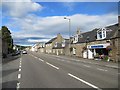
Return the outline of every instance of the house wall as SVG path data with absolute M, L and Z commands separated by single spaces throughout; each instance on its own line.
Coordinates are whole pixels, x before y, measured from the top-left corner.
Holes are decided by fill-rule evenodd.
M 43 53 L 45 53 L 45 48 L 40 48 L 39 47 L 38 52 Z
M 58 55 L 64 55 L 64 49 L 53 49 L 53 54 Z
M 116 38 L 111 40 L 112 45 L 112 49 L 111 58 L 114 62 L 116 62 L 120 61 L 120 38 Z
M 54 53 L 54 51 L 56 55 L 58 53 L 55 52 L 56 51 L 52 49 L 54 46 L 56 42 L 61 43 L 63 43 L 61 42 L 65 39 L 59 34 L 58 33 L 57 37 L 52 43 L 46 44 L 46 48 L 44 49 L 46 49 L 46 53 L 52 53 L 50 54 Z
M 45 52 L 49 54 L 50 53 L 52 53 L 52 43 L 48 43 L 50 44 L 46 44 L 45 51 Z
M 76 54 L 73 56 L 82 57 L 82 55 L 83 47 L 87 44 L 83 43 L 79 43 L 81 44 L 72 44 L 71 46 L 72 48 L 76 48 Z M 73 52 L 71 52 L 71 55 L 73 55 Z

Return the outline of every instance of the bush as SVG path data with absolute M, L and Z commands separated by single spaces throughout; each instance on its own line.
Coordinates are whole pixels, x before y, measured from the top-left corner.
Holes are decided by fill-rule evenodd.
M 108 61 L 108 56 L 104 56 L 103 60 Z

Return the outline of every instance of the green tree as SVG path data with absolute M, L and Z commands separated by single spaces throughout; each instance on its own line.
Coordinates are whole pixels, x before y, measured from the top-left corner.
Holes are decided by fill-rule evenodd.
M 8 51 L 10 54 L 13 50 L 13 41 L 10 30 L 5 26 L 2 26 L 1 32 L 2 34 L 2 40 L 5 40 L 7 42 L 8 46 Z

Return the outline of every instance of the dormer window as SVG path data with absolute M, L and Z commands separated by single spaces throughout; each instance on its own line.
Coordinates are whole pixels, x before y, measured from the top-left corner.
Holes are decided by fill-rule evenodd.
M 65 47 L 65 40 L 63 40 L 62 43 L 62 47 Z
M 78 41 L 78 35 L 75 35 L 73 41 L 73 43 L 77 43 Z
M 54 48 L 55 47 L 57 47 L 58 42 L 55 42 Z
M 104 28 L 102 28 L 98 30 L 97 33 L 97 38 L 98 40 L 103 39 L 107 38 L 106 37 L 106 29 Z
M 79 38 L 83 38 L 83 37 L 82 33 L 80 36 L 79 34 Z

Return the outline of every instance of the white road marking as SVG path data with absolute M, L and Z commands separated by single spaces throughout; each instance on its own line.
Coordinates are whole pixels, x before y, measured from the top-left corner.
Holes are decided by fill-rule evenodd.
M 18 79 L 22 78 L 21 77 L 21 74 L 18 74 Z
M 20 71 L 21 71 L 20 67 L 19 70 Z
M 21 82 L 17 83 L 17 88 L 16 86 L 17 90 L 20 88 L 20 83 Z
M 88 82 L 84 81 L 84 80 L 77 77 L 69 73 L 68 74 L 68 75 L 84 83 L 90 86 L 99 90 L 103 90 L 94 85 Z
M 33 57 L 37 59 L 37 57 L 35 56 Z
M 45 61 L 39 58 L 40 61 L 44 62 Z
M 89 68 L 90 67 L 92 66 L 84 65 L 82 65 Z
M 21 64 L 19 67 L 21 68 Z
M 20 65 L 21 67 L 21 63 L 20 61 Z
M 55 69 L 59 69 L 59 68 L 47 62 L 45 63 L 47 64 L 55 68 Z
M 99 68 L 97 68 L 97 70 L 104 71 L 109 71 L 104 69 Z

